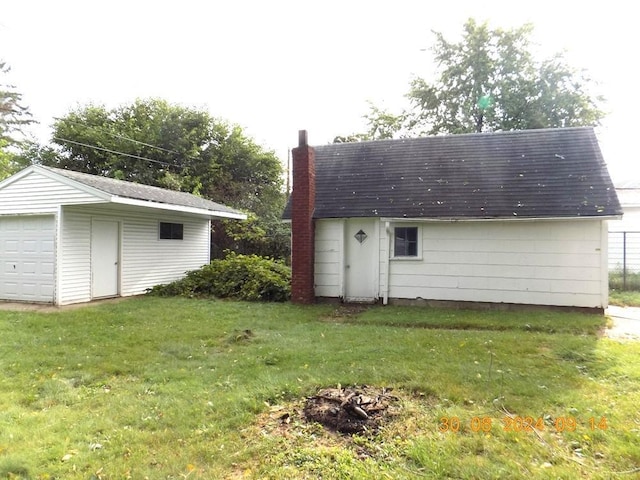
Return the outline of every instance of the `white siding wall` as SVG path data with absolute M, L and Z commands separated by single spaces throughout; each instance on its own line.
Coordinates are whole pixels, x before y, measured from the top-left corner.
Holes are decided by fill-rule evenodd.
M 209 262 L 210 235 L 209 224 L 207 220 L 167 214 L 124 219 L 122 231 L 122 295 L 132 295 L 144 293 L 146 289 L 155 285 L 167 283 L 182 277 L 187 271 L 196 269 Z M 184 224 L 184 240 L 160 240 L 158 235 L 159 221 Z
M 607 286 L 606 258 L 607 252 L 606 224 L 599 220 L 570 220 L 566 221 L 500 221 L 447 223 L 429 222 L 398 223 L 394 225 L 414 225 L 419 227 L 420 237 L 418 259 L 389 259 L 390 238 L 393 234 L 394 222 L 390 222 L 390 236 L 383 221 L 379 222 L 380 261 L 378 278 L 380 295 L 392 299 L 416 299 L 592 307 L 597 308 L 606 306 Z M 344 290 L 344 220 L 318 220 L 316 224 L 316 250 L 315 269 L 316 295 L 324 297 L 342 297 Z
M 78 189 L 70 187 L 59 181 L 55 181 L 37 172 L 33 172 L 19 179 L 0 190 L 0 214 L 56 213 L 59 204 L 80 203 L 99 203 L 103 201 Z
M 58 265 L 59 265 L 58 283 L 59 287 L 58 304 L 67 304 L 91 301 L 91 215 L 76 208 L 68 207 L 63 209 L 60 218 L 60 240 Z
M 343 273 L 344 221 L 339 219 L 337 220 L 317 220 L 315 224 L 315 290 L 316 296 L 336 298 L 343 296 Z
M 389 298 L 418 298 L 440 300 L 593 307 L 607 306 L 602 294 L 606 290 L 603 285 L 607 280 L 603 259 L 606 254 L 606 235 L 602 235 L 602 221 L 579 220 L 581 221 L 509 222 L 425 223 L 421 224 L 421 258 L 417 260 L 390 260 Z
M 62 217 L 61 274 L 59 303 L 63 304 L 87 301 L 91 299 L 91 279 L 90 244 L 91 218 L 118 220 L 121 226 L 120 275 L 120 295 L 126 296 L 144 293 L 146 289 L 158 284 L 170 282 L 183 276 L 186 271 L 196 269 L 209 262 L 210 237 L 208 220 L 169 212 L 162 214 L 143 209 L 90 206 L 64 207 Z M 184 224 L 184 240 L 160 240 L 158 233 L 159 221 Z

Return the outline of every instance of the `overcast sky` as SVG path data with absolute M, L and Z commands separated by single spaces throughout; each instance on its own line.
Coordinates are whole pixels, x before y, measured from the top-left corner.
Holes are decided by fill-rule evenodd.
M 308 129 L 311 144 L 325 144 L 335 137 L 365 130 L 363 116 L 368 110 L 367 101 L 393 110 L 400 108 L 412 76 L 428 76 L 433 70 L 429 49 L 433 44 L 433 29 L 455 40 L 468 18 L 489 22 L 491 27 L 511 28 L 529 22 L 534 23 L 534 37 L 542 57 L 564 50 L 571 66 L 586 69 L 599 83 L 597 92 L 605 96 L 608 115 L 597 132 L 613 180 L 640 179 L 637 150 L 631 146 L 639 103 L 635 85 L 635 60 L 638 42 L 632 2 L 510 1 L 325 0 L 321 1 L 247 0 L 212 1 L 114 0 L 105 1 L 37 0 L 3 0 L 0 19 L 0 56 L 12 69 L 10 79 L 40 125 L 31 130 L 42 142 L 49 139 L 51 119 L 90 102 L 113 107 L 129 104 L 137 98 L 159 97 L 171 102 L 209 111 L 212 115 L 240 125 L 260 144 L 275 151 L 285 163 L 288 149 L 296 145 L 298 129 Z

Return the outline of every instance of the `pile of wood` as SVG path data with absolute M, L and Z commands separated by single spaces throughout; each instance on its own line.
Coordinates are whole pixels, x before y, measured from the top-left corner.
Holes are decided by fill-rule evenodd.
M 305 418 L 309 421 L 315 421 L 332 430 L 349 434 L 375 432 L 390 412 L 389 408 L 399 400 L 388 392 L 392 390 L 385 388 L 377 388 L 364 385 L 363 386 L 328 388 L 321 389 L 316 395 L 307 398 L 303 411 Z

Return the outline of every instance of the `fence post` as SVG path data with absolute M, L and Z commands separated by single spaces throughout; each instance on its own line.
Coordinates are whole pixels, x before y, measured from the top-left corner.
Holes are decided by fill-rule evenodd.
M 627 276 L 626 255 L 626 231 L 624 231 L 623 234 L 623 291 L 627 291 L 627 282 L 626 280 Z

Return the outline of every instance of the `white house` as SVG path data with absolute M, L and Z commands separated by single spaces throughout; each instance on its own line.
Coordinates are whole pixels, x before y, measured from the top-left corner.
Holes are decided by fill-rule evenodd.
M 640 183 L 636 180 L 627 180 L 616 185 L 616 191 L 624 213 L 623 219 L 609 221 L 609 270 L 620 270 L 624 269 L 628 272 L 640 272 Z
M 52 303 L 58 305 L 86 302 L 94 299 L 141 294 L 151 287 L 180 278 L 188 270 L 196 269 L 209 262 L 211 218 L 245 219 L 245 215 L 228 207 L 189 194 L 61 169 L 31 166 L 0 183 L 0 300 Z
M 431 301 L 537 305 L 605 309 L 608 299 L 607 252 L 607 220 L 619 218 L 622 212 L 592 128 L 564 128 L 348 143 L 309 147 L 303 131 L 293 157 L 293 193 L 284 217 L 292 220 L 292 299 L 307 304 L 321 297 L 370 302 Z

